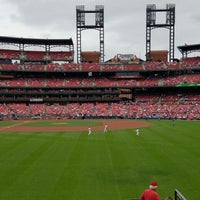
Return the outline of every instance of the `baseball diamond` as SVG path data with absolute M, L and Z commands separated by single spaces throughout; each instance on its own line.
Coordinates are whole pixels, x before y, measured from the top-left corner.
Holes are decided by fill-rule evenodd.
M 85 10 L 85 5 L 76 5 L 76 48 L 72 36 L 67 34 L 72 33 L 68 25 L 60 25 L 65 21 L 69 24 L 73 21 L 71 16 L 73 3 L 56 1 L 52 4 L 46 0 L 38 2 L 31 0 L 24 4 L 25 1 L 15 2 L 15 7 L 8 9 L 15 1 L 4 1 L 9 7 L 1 5 L 2 13 L 1 21 L 11 22 L 11 26 L 2 26 L 1 32 L 15 30 L 7 36 L 0 36 L 0 200 L 113 200 L 130 200 L 137 199 L 144 200 L 156 190 L 157 194 L 153 193 L 157 200 L 162 200 L 170 196 L 177 200 L 185 200 L 185 196 L 191 200 L 200 199 L 200 176 L 199 172 L 200 158 L 199 144 L 200 138 L 200 56 L 196 56 L 200 49 L 200 44 L 184 44 L 188 39 L 187 31 L 198 35 L 198 25 L 189 27 L 190 21 L 189 17 L 195 21 L 195 8 L 199 14 L 199 3 L 189 2 L 186 11 L 182 7 L 178 7 L 178 12 L 192 11 L 193 17 L 187 14 L 175 15 L 175 4 L 167 4 L 161 9 L 154 4 L 147 4 L 146 13 L 146 34 L 138 34 L 138 30 L 142 28 L 141 22 L 145 17 L 144 13 L 136 17 L 145 1 L 119 1 L 116 5 L 105 0 L 107 14 L 110 11 L 118 16 L 111 16 L 106 26 L 112 26 L 106 30 L 111 30 L 107 47 L 113 49 L 110 53 L 104 52 L 104 19 L 104 5 L 96 5 L 94 10 Z M 34 28 L 39 27 L 40 34 L 50 38 L 44 38 L 17 36 L 9 36 L 22 31 L 29 35 L 36 33 L 33 29 L 25 31 L 25 24 L 29 29 L 35 19 Z M 160 30 L 161 38 L 156 35 L 152 39 L 160 45 L 151 45 L 152 30 L 163 28 L 169 33 L 169 42 L 164 41 L 165 34 Z M 175 30 L 185 27 L 180 36 L 183 45 L 176 47 L 181 56 L 175 56 Z M 146 36 L 146 50 L 145 55 L 140 55 L 140 46 L 136 38 L 142 39 L 142 35 Z M 91 37 L 90 33 L 82 35 L 82 30 L 87 31 L 92 28 L 99 37 L 99 50 L 93 41 L 97 42 L 97 37 Z M 184 17 L 178 29 L 175 29 L 175 16 Z M 58 35 L 67 28 L 66 38 L 53 38 L 53 32 Z M 41 33 L 51 26 L 50 33 Z M 123 36 L 118 37 L 117 28 L 122 32 Z M 89 38 L 82 42 L 82 36 Z M 83 49 L 95 48 L 89 51 Z M 120 44 L 126 40 L 125 45 Z M 126 16 L 121 15 L 126 11 Z M 115 53 L 110 57 L 111 52 Z
M 87 130 L 87 126 L 70 126 L 70 122 L 65 122 L 68 126 L 60 126 L 61 124 L 64 125 L 64 122 L 55 121 L 53 122 L 52 126 L 46 126 L 44 125 L 43 127 L 39 126 L 31 126 L 31 122 L 37 124 L 37 120 L 27 121 L 18 120 L 20 121 L 15 121 L 15 124 L 2 127 L 0 127 L 0 132 L 4 131 L 9 132 L 58 132 L 77 131 L 82 131 Z M 126 129 L 130 129 L 132 128 L 150 126 L 151 124 L 150 122 L 135 120 L 94 120 L 101 123 L 102 125 L 93 125 L 93 130 L 102 130 L 103 125 L 104 124 L 106 123 L 108 126 L 109 130 Z M 28 121 L 29 125 L 26 125 Z M 78 125 L 78 120 L 77 123 Z

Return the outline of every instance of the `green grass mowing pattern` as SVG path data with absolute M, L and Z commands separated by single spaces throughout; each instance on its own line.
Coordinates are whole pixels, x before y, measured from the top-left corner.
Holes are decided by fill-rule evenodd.
M 18 123 L 17 121 L 0 121 L 0 127 L 9 126 L 14 125 Z
M 104 134 L 103 131 L 97 131 L 93 130 L 93 134 L 88 136 L 86 131 L 81 132 L 51 133 L 0 133 L 0 199 L 5 200 L 65 200 L 75 200 L 79 199 L 88 200 L 124 200 L 138 197 L 144 189 L 148 187 L 150 181 L 154 179 L 158 181 L 159 185 L 158 192 L 163 200 L 168 195 L 174 196 L 174 188 L 179 189 L 187 199 L 195 200 L 199 198 L 200 177 L 199 173 L 200 157 L 199 145 L 200 137 L 200 130 L 199 121 L 177 121 L 173 127 L 170 120 L 152 120 L 152 125 L 148 127 L 140 128 L 140 136 L 135 136 L 135 129 L 125 130 L 109 130 L 109 134 Z
M 89 120 L 37 120 L 33 121 L 28 121 L 25 123 L 23 123 L 19 126 L 30 126 L 37 127 L 54 126 L 77 126 L 75 127 L 80 126 L 80 127 L 87 126 L 98 126 L 102 125 L 102 122 L 101 121 Z

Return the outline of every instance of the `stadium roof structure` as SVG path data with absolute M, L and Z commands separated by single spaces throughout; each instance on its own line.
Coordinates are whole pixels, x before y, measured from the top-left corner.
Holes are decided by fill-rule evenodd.
M 181 53 L 182 55 L 182 57 L 187 57 L 188 54 L 194 52 L 200 51 L 200 44 L 195 44 L 189 45 L 185 44 L 184 46 L 179 46 L 177 47 Z
M 0 44 L 18 44 L 22 45 L 26 44 L 31 45 L 40 45 L 57 46 L 73 46 L 73 41 L 70 37 L 70 39 L 46 39 L 30 38 L 23 38 L 14 37 L 0 36 Z

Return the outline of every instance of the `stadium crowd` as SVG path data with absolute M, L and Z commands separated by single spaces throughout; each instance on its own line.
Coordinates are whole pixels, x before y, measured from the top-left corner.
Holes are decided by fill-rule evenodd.
M 148 92 L 145 88 L 160 88 L 184 86 L 198 86 L 200 78 L 200 71 L 199 69 L 200 57 L 183 58 L 180 62 L 155 62 L 151 61 L 134 63 L 130 64 L 124 63 L 84 63 L 62 62 L 35 62 L 38 61 L 50 61 L 48 60 L 60 61 L 68 59 L 73 56 L 73 52 L 52 52 L 28 51 L 20 52 L 16 50 L 6 50 L 0 49 L 0 93 L 0 115 L 2 119 L 37 118 L 112 118 L 148 119 L 150 118 L 161 119 L 169 119 L 173 118 L 182 119 L 200 119 L 200 94 L 196 92 L 180 90 L 171 93 L 160 90 Z M 7 61 L 20 59 L 24 62 L 9 62 Z M 28 63 L 23 61 L 28 59 Z M 140 88 L 140 92 L 136 91 Z

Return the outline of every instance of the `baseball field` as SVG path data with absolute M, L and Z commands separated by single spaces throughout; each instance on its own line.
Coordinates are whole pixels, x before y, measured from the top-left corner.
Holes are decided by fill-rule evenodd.
M 31 120 L 23 121 L 18 120 L 14 121 L 0 121 L 0 199 L 5 200 L 76 200 L 80 199 L 85 200 L 126 200 L 137 199 L 144 189 L 148 188 L 149 184 L 152 180 L 156 180 L 159 185 L 157 192 L 163 200 L 167 195 L 174 197 L 174 189 L 176 188 L 183 193 L 188 200 L 197 200 L 200 196 L 200 176 L 199 172 L 200 160 L 200 121 L 192 121 L 176 120 L 174 126 L 170 120 L 56 120 Z M 103 128 L 106 123 L 108 126 L 108 132 L 104 133 Z M 140 131 L 139 137 L 134 133 L 137 127 Z M 88 136 L 88 127 L 92 128 L 92 134 Z

